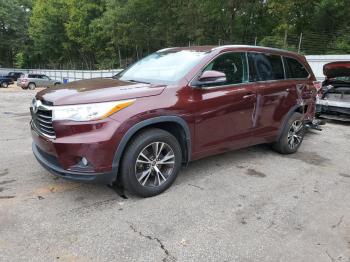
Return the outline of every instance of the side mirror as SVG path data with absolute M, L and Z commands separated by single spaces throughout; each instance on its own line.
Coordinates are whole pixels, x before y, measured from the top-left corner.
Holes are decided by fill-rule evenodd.
M 225 73 L 219 71 L 209 70 L 204 72 L 203 72 L 196 82 L 195 85 L 199 86 L 217 84 L 223 84 L 227 82 L 226 75 Z

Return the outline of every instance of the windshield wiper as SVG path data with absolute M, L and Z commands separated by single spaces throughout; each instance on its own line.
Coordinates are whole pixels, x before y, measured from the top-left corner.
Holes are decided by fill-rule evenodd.
M 131 79 L 127 79 L 129 80 L 125 80 L 131 82 L 138 83 L 151 84 L 148 82 L 140 81 Z

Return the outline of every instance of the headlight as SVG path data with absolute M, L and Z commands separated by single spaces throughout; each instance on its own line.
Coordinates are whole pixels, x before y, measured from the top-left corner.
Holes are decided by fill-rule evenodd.
M 85 121 L 89 121 L 103 119 L 129 106 L 135 102 L 135 100 L 123 100 L 125 101 L 107 102 L 101 103 L 87 104 L 67 106 L 57 106 L 53 107 L 52 119 L 53 121 L 60 120 Z

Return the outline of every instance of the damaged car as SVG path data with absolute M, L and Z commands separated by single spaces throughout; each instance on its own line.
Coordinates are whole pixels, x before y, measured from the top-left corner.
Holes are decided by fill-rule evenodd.
M 326 64 L 323 69 L 324 75 L 326 76 L 326 80 L 323 82 L 322 87 L 318 95 L 317 102 L 317 108 L 316 113 L 318 117 L 323 118 L 342 121 L 350 121 L 350 60 L 345 62 L 334 62 Z

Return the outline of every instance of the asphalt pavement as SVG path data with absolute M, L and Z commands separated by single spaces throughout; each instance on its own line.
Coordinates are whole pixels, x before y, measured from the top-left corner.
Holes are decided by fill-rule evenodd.
M 0 89 L 0 261 L 203 261 L 318 261 L 350 261 L 350 125 L 336 122 L 328 122 L 322 132 L 312 131 L 308 133 L 298 154 L 283 156 L 274 152 L 265 144 L 216 156 L 193 162 L 182 171 L 175 183 L 168 191 L 156 197 L 145 199 L 135 197 L 127 193 L 123 195 L 106 186 L 75 183 L 52 176 L 37 163 L 31 151 L 31 139 L 29 127 L 30 116 L 28 107 L 35 91 L 13 91 Z

